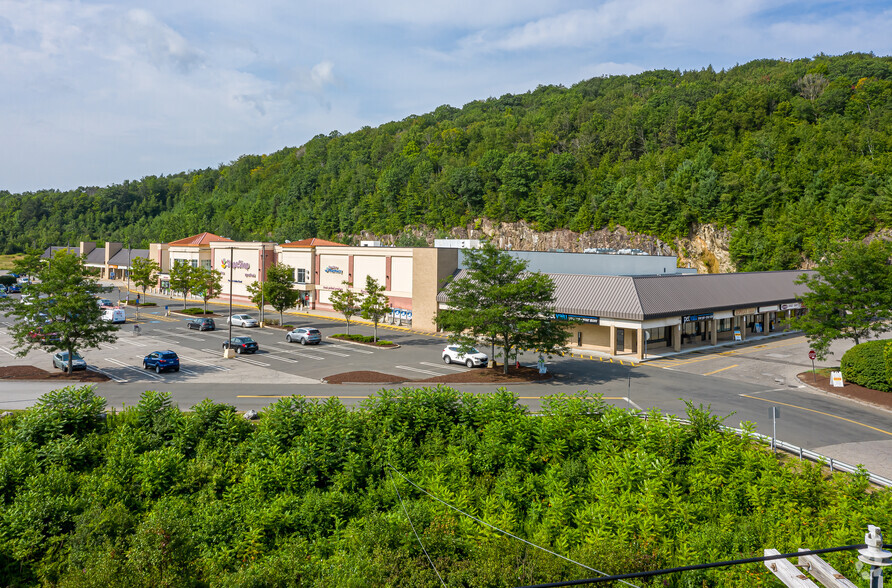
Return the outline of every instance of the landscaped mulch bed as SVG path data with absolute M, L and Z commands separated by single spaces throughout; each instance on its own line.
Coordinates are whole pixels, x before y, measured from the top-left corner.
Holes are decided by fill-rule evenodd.
M 494 369 L 485 368 L 473 369 L 463 372 L 422 379 L 406 379 L 395 375 L 372 371 L 359 371 L 337 374 L 324 378 L 325 382 L 333 384 L 352 383 L 392 384 L 401 383 L 429 383 L 434 384 L 443 383 L 447 384 L 451 383 L 512 384 L 548 381 L 553 377 L 553 373 L 540 374 L 536 368 L 523 367 L 517 368 L 510 367 L 508 375 L 504 375 L 501 367 Z
M 14 366 L 0 367 L 0 379 L 31 380 L 53 380 L 83 382 L 104 382 L 110 379 L 103 374 L 89 370 L 75 371 L 70 377 L 60 371 L 50 372 L 34 366 L 24 365 L 26 366 Z
M 892 410 L 892 393 L 883 392 L 867 388 L 847 382 L 844 382 L 843 388 L 836 388 L 831 385 L 829 376 L 818 373 L 816 380 L 813 372 L 809 371 L 798 374 L 799 380 L 808 385 L 829 393 L 860 401 L 877 406 Z

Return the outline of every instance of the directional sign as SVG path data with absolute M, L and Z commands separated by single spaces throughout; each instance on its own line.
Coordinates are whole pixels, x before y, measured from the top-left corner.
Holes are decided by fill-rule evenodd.
M 816 353 L 813 349 L 808 352 L 808 356 L 810 360 L 814 360 L 816 357 Z

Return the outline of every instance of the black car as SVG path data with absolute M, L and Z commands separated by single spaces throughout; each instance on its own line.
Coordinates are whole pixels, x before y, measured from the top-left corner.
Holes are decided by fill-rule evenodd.
M 215 330 L 215 321 L 211 318 L 197 318 L 191 320 L 187 322 L 188 329 L 196 329 L 200 331 L 210 331 Z
M 237 354 L 246 353 L 254 353 L 258 351 L 259 347 L 258 343 L 250 337 L 245 336 L 243 337 L 233 337 L 230 344 L 230 340 L 225 341 L 222 347 L 225 349 L 232 347 Z
M 180 368 L 179 358 L 175 352 L 169 350 L 165 351 L 155 351 L 146 356 L 143 361 L 143 369 L 154 369 L 157 374 L 163 371 L 171 371 L 178 372 Z

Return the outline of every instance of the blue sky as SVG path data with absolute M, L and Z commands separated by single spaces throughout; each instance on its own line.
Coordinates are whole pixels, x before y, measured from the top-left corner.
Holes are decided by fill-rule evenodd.
M 572 84 L 592 76 L 635 73 L 654 68 L 684 69 L 725 68 L 757 58 L 793 58 L 858 51 L 889 55 L 892 51 L 892 1 L 676 0 L 495 0 L 481 1 L 338 0 L 126 2 L 0 0 L 0 188 L 13 192 L 98 186 L 228 163 L 245 153 L 260 154 L 302 144 L 318 133 L 346 132 L 431 111 L 443 103 L 459 107 L 470 101 L 531 90 L 540 84 Z

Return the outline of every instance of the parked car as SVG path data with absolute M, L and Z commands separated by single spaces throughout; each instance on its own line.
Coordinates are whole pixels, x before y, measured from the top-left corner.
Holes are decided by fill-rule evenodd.
M 457 363 L 464 363 L 467 367 L 484 366 L 488 364 L 488 358 L 486 354 L 479 352 L 476 348 L 472 348 L 467 352 L 461 352 L 460 347 L 455 345 L 450 345 L 445 347 L 442 353 L 442 359 L 446 364 Z
M 111 300 L 103 298 L 101 299 L 97 299 L 97 303 L 99 307 L 104 309 L 113 308 L 115 307 Z
M 48 330 L 45 326 L 41 325 L 42 326 L 36 326 L 28 335 L 31 340 L 36 341 L 42 344 L 49 341 L 59 341 L 60 339 L 59 334 Z
M 321 332 L 315 328 L 305 328 L 299 327 L 294 329 L 286 334 L 286 342 L 292 342 L 297 341 L 303 345 L 310 344 L 319 344 L 321 340 Z
M 233 348 L 237 354 L 248 353 L 254 353 L 258 351 L 259 347 L 258 343 L 250 337 L 233 337 L 231 341 L 227 339 L 223 344 L 222 349 Z
M 126 318 L 125 311 L 120 308 L 109 308 L 105 309 L 101 318 L 104 321 L 114 323 L 126 323 Z
M 250 315 L 246 314 L 239 314 L 230 316 L 227 322 L 231 323 L 233 326 L 250 327 L 259 327 L 259 322 L 255 318 Z
M 53 355 L 53 366 L 63 370 L 63 372 L 68 372 L 68 358 L 69 356 L 67 351 L 59 351 Z M 72 356 L 71 366 L 72 370 L 86 370 L 87 365 L 84 359 L 79 354 L 75 353 Z
M 21 291 L 21 287 L 20 285 L 16 283 L 17 284 L 12 284 L 7 287 L 7 292 L 10 293 L 20 293 Z
M 187 325 L 189 329 L 196 329 L 200 331 L 204 331 L 208 330 L 210 331 L 215 330 L 215 321 L 211 318 L 196 318 L 188 321 Z
M 155 351 L 146 356 L 143 361 L 143 369 L 153 369 L 159 374 L 163 371 L 171 371 L 178 372 L 180 368 L 179 358 L 175 352 L 169 350 L 165 351 Z

